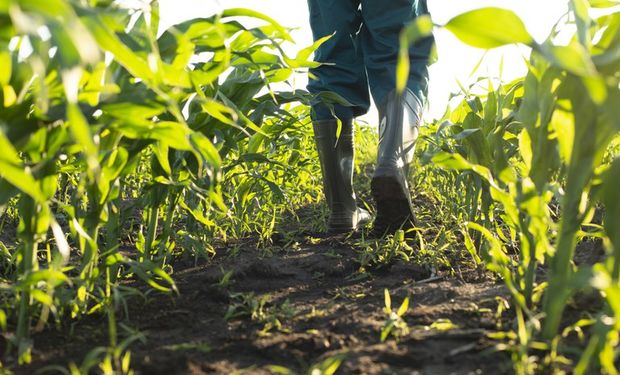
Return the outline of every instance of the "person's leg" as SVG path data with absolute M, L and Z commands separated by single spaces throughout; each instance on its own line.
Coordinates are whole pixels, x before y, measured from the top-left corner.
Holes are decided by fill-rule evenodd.
M 354 106 L 336 105 L 332 108 L 319 101 L 313 104 L 312 111 L 313 128 L 322 171 L 324 193 L 330 210 L 330 215 L 327 226 L 328 232 L 335 233 L 353 231 L 370 220 L 369 214 L 364 210 L 357 207 L 352 181 L 354 167 L 353 118 L 367 111 L 369 106 L 369 96 L 366 76 L 363 65 L 361 51 L 357 45 L 357 35 L 361 22 L 361 15 L 359 11 L 359 0 L 308 0 L 311 25 L 315 40 L 334 33 L 332 38 L 321 46 L 315 53 L 315 60 L 325 64 L 311 70 L 311 79 L 307 88 L 311 93 L 336 92 Z M 340 119 L 340 124 L 334 115 Z
M 427 0 L 392 0 L 388 1 L 362 0 L 362 10 L 363 24 L 360 34 L 360 43 L 363 51 L 365 64 L 371 91 L 374 101 L 378 106 L 385 102 L 389 94 L 396 88 L 396 68 L 399 51 L 399 36 L 401 31 L 406 25 L 417 17 L 428 13 Z M 428 71 L 429 59 L 434 42 L 432 36 L 416 42 L 409 50 L 410 62 L 410 73 L 407 87 L 423 104 L 426 100 L 428 85 Z
M 379 2 L 375 0 L 362 0 L 362 10 L 364 25 L 361 32 L 361 41 L 372 94 L 379 111 L 379 145 L 377 165 L 371 184 L 372 193 L 377 205 L 377 217 L 374 224 L 374 233 L 380 235 L 393 232 L 400 228 L 413 227 L 414 217 L 407 180 L 408 174 L 408 165 L 412 159 L 420 122 L 423 103 L 426 97 L 428 82 L 428 67 L 433 39 L 427 38 L 416 43 L 410 50 L 410 73 L 406 91 L 400 95 L 395 92 L 396 80 L 396 68 L 399 50 L 399 35 L 402 28 L 416 17 L 427 13 L 426 0 L 392 0 L 388 2 Z
M 333 35 L 330 39 L 321 45 L 315 52 L 314 60 L 324 64 L 316 68 L 310 70 L 310 79 L 307 87 L 309 92 L 315 94 L 326 92 L 335 92 L 354 106 L 333 105 L 333 110 L 337 117 L 343 120 L 349 120 L 367 112 L 370 106 L 370 99 L 368 91 L 368 83 L 363 62 L 363 54 L 358 42 L 358 33 L 362 20 L 360 9 L 360 0 L 308 0 L 310 15 L 310 23 L 313 35 L 315 41 L 326 36 Z M 320 120 L 333 119 L 332 109 L 327 105 L 318 101 L 313 104 L 312 113 L 313 120 Z

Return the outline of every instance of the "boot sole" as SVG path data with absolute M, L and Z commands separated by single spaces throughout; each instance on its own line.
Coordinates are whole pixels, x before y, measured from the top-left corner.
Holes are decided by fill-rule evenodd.
M 351 225 L 347 223 L 339 223 L 338 220 L 330 221 L 328 224 L 327 234 L 338 234 L 349 233 L 354 232 L 365 226 L 366 224 L 370 222 L 370 218 L 368 213 L 365 211 L 367 215 L 365 219 L 361 218 L 358 215 L 358 220 L 355 226 Z M 346 222 L 351 222 L 351 220 L 343 220 Z

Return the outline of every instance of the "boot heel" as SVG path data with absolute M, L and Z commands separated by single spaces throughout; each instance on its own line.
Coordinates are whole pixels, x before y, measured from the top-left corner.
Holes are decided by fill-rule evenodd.
M 402 183 L 400 183 L 398 178 L 394 176 L 374 176 L 371 182 L 371 192 L 375 201 L 396 200 L 400 200 L 409 201 L 409 192 L 404 190 Z
M 370 222 L 370 216 L 368 212 L 362 208 L 358 208 L 353 212 L 332 212 L 328 222 L 328 233 L 333 234 L 343 233 L 356 231 L 361 227 Z

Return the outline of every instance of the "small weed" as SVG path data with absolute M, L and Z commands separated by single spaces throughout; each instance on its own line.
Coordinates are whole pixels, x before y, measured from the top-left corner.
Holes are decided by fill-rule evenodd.
M 260 320 L 264 315 L 265 306 L 269 299 L 269 295 L 264 295 L 259 297 L 252 293 L 232 293 L 230 296 L 231 302 L 224 317 L 225 320 L 231 320 L 242 317 L 249 317 L 253 320 Z
M 346 354 L 337 354 L 339 355 L 332 356 L 325 359 L 308 367 L 304 372 L 298 373 L 293 370 L 283 366 L 277 366 L 275 365 L 269 366 L 269 370 L 277 374 L 284 375 L 296 375 L 300 374 L 311 375 L 334 375 L 339 368 L 346 357 Z
M 393 264 L 398 259 L 408 262 L 412 259 L 414 249 L 409 245 L 405 239 L 405 233 L 402 231 L 398 231 L 392 236 L 388 236 L 385 238 L 377 240 L 367 240 L 363 239 L 354 244 L 354 247 L 361 248 L 358 259 L 360 266 L 359 270 L 363 273 L 369 270 L 386 268 Z
M 229 306 L 226 314 L 224 318 L 227 321 L 244 317 L 248 317 L 253 321 L 255 321 L 263 325 L 262 329 L 258 331 L 259 336 L 266 336 L 273 330 L 280 332 L 289 332 L 284 326 L 283 322 L 290 320 L 297 314 L 295 309 L 288 300 L 279 305 L 269 304 L 269 295 L 256 296 L 254 293 L 234 293 L 230 295 L 232 302 Z
M 440 331 L 445 331 L 449 330 L 456 329 L 459 327 L 455 324 L 449 319 L 438 319 L 430 325 L 429 324 L 428 329 Z
M 232 270 L 227 271 L 222 267 L 220 267 L 221 273 L 222 271 L 222 275 L 221 277 L 216 284 L 219 288 L 225 289 L 229 287 L 234 281 L 232 278 L 233 274 L 234 276 L 234 271 Z
M 211 351 L 212 347 L 207 343 L 199 341 L 200 342 L 190 342 L 171 345 L 166 346 L 162 347 L 167 350 L 174 351 L 195 351 L 203 353 L 207 353 Z

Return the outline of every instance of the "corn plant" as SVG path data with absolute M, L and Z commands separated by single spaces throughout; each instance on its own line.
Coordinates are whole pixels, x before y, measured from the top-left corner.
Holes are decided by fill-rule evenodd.
M 119 347 L 116 328 L 118 306 L 114 302 L 124 278 L 138 277 L 161 292 L 177 291 L 169 272 L 178 242 L 200 249 L 215 241 L 258 231 L 267 242 L 280 212 L 316 199 L 315 171 L 301 151 L 309 145 L 307 109 L 297 104 L 311 101 L 307 92 L 277 92 L 271 85 L 286 81 L 297 70 L 315 66 L 306 59 L 321 41 L 289 58 L 279 44 L 292 40 L 287 30 L 267 16 L 247 9 L 231 9 L 208 18 L 195 19 L 160 31 L 157 0 L 132 9 L 124 3 L 106 0 L 83 2 L 56 0 L 42 2 L 2 0 L 0 4 L 0 159 L 0 213 L 19 218 L 18 241 L 3 248 L 2 260 L 12 266 L 2 273 L 16 306 L 14 318 L 10 306 L 8 321 L 16 321 L 15 340 L 22 362 L 28 362 L 31 343 L 28 337 L 36 317 L 36 329 L 44 328 L 50 316 L 61 317 L 103 312 L 108 316 L 110 348 Z M 248 16 L 263 21 L 263 26 L 246 29 L 238 19 Z M 307 180 L 304 184 L 293 182 L 294 170 Z
M 528 76 L 507 84 L 490 82 L 484 94 L 463 88 L 464 100 L 446 116 L 434 135 L 427 136 L 426 158 L 435 165 L 457 172 L 446 177 L 464 190 L 456 196 L 455 212 L 468 221 L 463 232 L 466 246 L 473 255 L 478 247 L 488 268 L 500 275 L 511 293 L 516 311 L 519 341 L 515 363 L 517 373 L 535 372 L 527 353 L 542 345 L 535 341 L 537 334 L 547 340 L 556 340 L 566 305 L 577 290 L 588 284 L 599 290 L 608 303 L 591 333 L 589 344 L 575 368 L 580 373 L 602 368 L 609 373 L 616 373 L 614 365 L 617 353 L 612 349 L 617 342 L 617 302 L 608 301 L 618 284 L 613 272 L 616 256 L 614 243 L 615 200 L 610 194 L 618 154 L 608 151 L 618 136 L 618 112 L 620 62 L 618 52 L 620 15 L 612 2 L 571 1 L 566 20 L 574 25 L 576 32 L 567 44 L 559 44 L 556 29 L 543 44 L 535 43 L 520 19 L 510 11 L 497 8 L 485 8 L 458 15 L 444 26 L 464 42 L 479 48 L 492 48 L 513 43 L 527 44 L 532 50 Z M 576 268 L 572 261 L 579 239 L 588 235 L 583 226 L 590 223 L 598 201 L 606 209 L 605 230 L 594 235 L 608 238 L 609 260 L 603 264 Z M 433 26 L 427 18 L 411 24 L 403 34 L 403 44 L 429 33 Z M 592 19 L 590 6 L 603 8 L 603 15 Z M 537 279 L 541 266 L 549 270 L 544 280 Z

